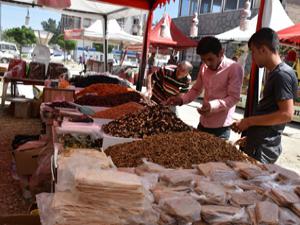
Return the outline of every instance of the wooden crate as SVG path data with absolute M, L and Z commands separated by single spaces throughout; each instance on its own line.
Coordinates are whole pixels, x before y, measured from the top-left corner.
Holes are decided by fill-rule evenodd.
M 66 101 L 73 102 L 74 101 L 75 91 L 74 89 L 70 89 L 54 88 L 45 87 L 43 90 L 43 102 L 49 102 L 62 101 Z

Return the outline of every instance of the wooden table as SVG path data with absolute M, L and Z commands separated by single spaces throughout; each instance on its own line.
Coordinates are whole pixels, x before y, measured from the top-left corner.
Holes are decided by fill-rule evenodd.
M 22 78 L 4 77 L 3 80 L 3 89 L 2 94 L 1 107 L 4 107 L 5 103 L 5 101 L 9 100 L 11 100 L 7 98 L 7 94 L 8 84 L 11 83 L 11 96 L 12 98 L 16 97 L 16 88 L 17 84 L 30 85 L 37 85 L 44 86 L 44 80 L 38 80 Z

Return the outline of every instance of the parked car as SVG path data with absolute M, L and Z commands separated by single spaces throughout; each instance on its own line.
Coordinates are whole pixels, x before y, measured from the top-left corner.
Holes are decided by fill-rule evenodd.
M 9 61 L 9 59 L 16 58 L 20 56 L 20 53 L 18 49 L 17 48 L 16 44 L 7 42 L 0 41 L 0 62 L 4 63 L 8 63 Z

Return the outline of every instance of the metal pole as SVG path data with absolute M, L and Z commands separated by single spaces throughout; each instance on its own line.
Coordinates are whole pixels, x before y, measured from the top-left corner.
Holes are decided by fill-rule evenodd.
M 0 41 L 2 41 L 2 4 L 0 0 Z
M 104 20 L 104 24 L 103 28 L 104 27 L 103 31 L 104 39 L 104 71 L 107 72 L 108 70 L 108 47 L 107 32 L 107 25 L 108 19 L 107 21 L 107 16 L 103 16 Z

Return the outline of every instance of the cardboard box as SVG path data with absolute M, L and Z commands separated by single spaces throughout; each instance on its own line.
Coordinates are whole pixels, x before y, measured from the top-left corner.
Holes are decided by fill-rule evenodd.
M 75 93 L 75 89 L 69 89 L 55 88 L 51 88 L 45 87 L 43 90 L 43 102 L 47 102 L 62 101 L 68 101 L 73 102 L 74 100 Z
M 15 98 L 11 101 L 14 103 L 14 116 L 18 118 L 30 118 L 31 114 L 31 100 L 23 98 Z
M 18 175 L 32 175 L 36 170 L 38 166 L 38 157 L 41 152 L 44 148 L 38 148 L 36 149 L 20 151 L 15 151 L 14 153 L 16 162 L 16 166 Z
M 16 215 L 0 215 L 0 224 L 13 225 L 41 225 L 40 218 L 39 216 L 33 215 L 22 214 L 18 214 Z

